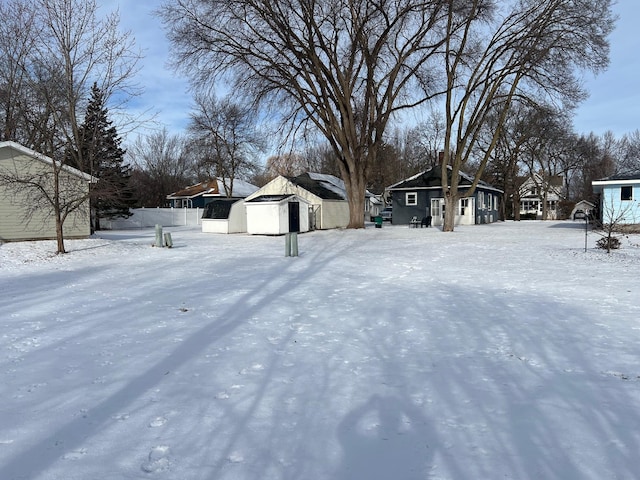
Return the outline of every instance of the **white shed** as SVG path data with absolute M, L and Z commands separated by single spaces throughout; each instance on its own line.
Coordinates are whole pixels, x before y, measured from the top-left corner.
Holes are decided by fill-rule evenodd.
M 310 229 L 321 229 L 344 228 L 349 224 L 349 207 L 343 181 L 330 175 L 307 173 L 294 177 L 287 177 L 279 176 L 245 199 L 250 200 L 260 196 L 272 196 L 294 194 L 306 200 L 312 207 L 309 213 L 310 217 Z
M 241 233 L 247 231 L 247 225 L 244 200 L 236 198 L 217 198 L 206 204 L 202 218 L 202 233 Z
M 293 194 L 284 194 L 282 195 L 262 195 L 245 201 L 247 228 L 247 232 L 251 234 L 279 235 L 291 232 L 309 232 L 309 209 L 311 204 L 305 199 Z

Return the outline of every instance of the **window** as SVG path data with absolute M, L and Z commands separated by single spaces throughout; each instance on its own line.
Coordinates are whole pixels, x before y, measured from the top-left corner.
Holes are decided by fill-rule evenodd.
M 539 211 L 539 202 L 535 200 L 523 200 L 522 203 L 522 207 L 521 211 L 528 212 L 537 211 L 535 212 Z
M 417 205 L 417 193 L 415 192 L 408 192 L 410 193 L 406 193 L 406 203 L 405 201 L 406 206 L 413 206 Z
M 631 186 L 622 186 L 621 189 L 621 201 L 629 201 L 633 200 L 633 187 Z
M 459 206 L 458 215 L 463 216 L 465 215 L 465 213 L 469 206 L 469 200 L 468 198 L 464 198 L 459 200 Z

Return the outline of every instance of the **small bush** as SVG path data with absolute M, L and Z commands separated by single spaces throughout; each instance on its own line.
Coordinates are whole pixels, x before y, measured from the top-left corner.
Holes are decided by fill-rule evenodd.
M 621 243 L 619 237 L 604 237 L 599 239 L 596 243 L 597 247 L 608 251 L 618 249 L 621 247 Z

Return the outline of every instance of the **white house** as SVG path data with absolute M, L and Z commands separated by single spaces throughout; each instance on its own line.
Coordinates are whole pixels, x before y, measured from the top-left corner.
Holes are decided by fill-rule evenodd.
M 533 215 L 537 218 L 542 220 L 546 201 L 547 219 L 552 220 L 558 218 L 559 210 L 559 202 L 564 199 L 563 190 L 563 176 L 556 175 L 546 178 L 535 172 L 534 174 L 520 179 L 521 184 L 518 190 L 520 202 L 520 215 Z

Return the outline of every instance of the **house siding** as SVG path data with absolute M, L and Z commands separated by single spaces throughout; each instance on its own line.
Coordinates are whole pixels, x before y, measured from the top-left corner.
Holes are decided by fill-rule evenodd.
M 23 186 L 0 185 L 0 241 L 10 241 L 56 239 L 55 221 L 51 205 L 45 204 L 35 209 L 31 205 L 33 194 L 25 190 Z M 11 147 L 2 147 L 0 151 L 0 170 L 26 176 L 36 174 L 50 175 L 52 167 L 38 159 L 32 157 Z M 90 235 L 89 205 L 87 201 L 84 206 L 71 213 L 66 219 L 63 226 L 64 238 L 84 238 Z M 63 187 L 67 185 L 74 197 L 79 194 L 88 194 L 89 182 L 67 171 L 62 171 L 60 175 L 60 183 Z
M 393 210 L 392 223 L 401 225 L 409 224 L 414 215 L 419 220 L 427 216 L 431 216 L 431 201 L 437 199 L 443 199 L 442 189 L 408 189 L 392 191 L 391 195 Z M 499 206 L 500 196 L 495 192 L 478 188 L 474 194 L 468 199 L 472 204 L 468 207 L 474 215 L 467 213 L 463 216 L 456 214 L 456 225 L 463 225 L 493 223 L 499 219 Z M 406 205 L 406 193 L 417 193 L 417 205 Z M 439 218 L 432 218 L 432 225 L 442 225 L 443 221 L 442 210 Z M 484 195 L 484 203 L 480 200 Z
M 611 223 L 612 219 L 614 220 L 622 214 L 622 218 L 617 222 L 622 224 L 635 225 L 640 224 L 640 185 L 622 181 L 616 185 L 606 185 L 603 189 L 601 210 L 602 214 L 602 219 L 604 223 Z M 632 200 L 621 200 L 622 186 L 632 186 Z

